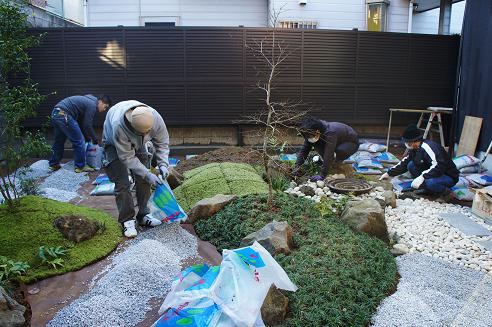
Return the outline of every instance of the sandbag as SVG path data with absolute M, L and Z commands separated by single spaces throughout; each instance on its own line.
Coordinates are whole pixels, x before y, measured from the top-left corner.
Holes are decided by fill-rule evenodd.
M 478 186 L 487 186 L 492 185 L 492 177 L 491 175 L 481 174 L 473 174 L 465 177 L 472 183 Z
M 357 163 L 352 165 L 356 173 L 367 175 L 379 175 L 383 172 L 381 170 L 377 169 L 362 167 L 358 167 Z
M 114 195 L 115 184 L 111 182 L 107 182 L 105 183 L 99 184 L 95 186 L 95 188 L 91 191 L 90 195 L 93 196 L 113 195 Z
M 455 187 L 460 188 L 468 188 L 470 186 L 470 182 L 466 177 L 462 176 L 460 176 L 458 181 L 455 185 Z
M 344 159 L 343 163 L 353 164 L 365 159 L 372 159 L 374 154 L 371 153 L 366 151 L 357 151 L 357 152 L 353 154 L 345 160 Z
M 400 162 L 400 161 L 396 156 L 389 152 L 383 152 L 375 158 L 382 163 L 396 164 Z
M 462 168 L 459 170 L 461 174 L 470 174 L 483 173 L 487 171 L 487 169 L 486 168 L 481 166 L 481 164 L 477 164 L 477 165 L 470 166 Z
M 382 169 L 385 167 L 376 159 L 364 159 L 357 162 L 357 164 L 358 168 L 369 168 L 378 169 Z
M 381 152 L 386 150 L 386 146 L 381 144 L 371 143 L 363 143 L 359 145 L 359 151 L 367 151 L 372 153 Z
M 108 174 L 101 174 L 96 177 L 96 179 L 91 183 L 94 185 L 96 185 L 106 183 L 111 181 L 107 175 Z
M 456 186 L 451 188 L 453 195 L 456 199 L 463 201 L 473 201 L 474 195 L 475 194 L 466 187 L 456 187 Z
M 91 167 L 97 170 L 101 169 L 101 168 L 103 164 L 103 148 L 97 145 L 91 143 L 87 143 L 86 146 L 86 164 Z
M 178 203 L 173 194 L 169 184 L 166 182 L 157 186 L 154 192 L 151 196 L 148 202 L 148 206 L 153 217 L 167 223 L 182 222 L 186 220 L 188 216 Z
M 463 155 L 453 158 L 453 162 L 454 162 L 457 168 L 457 169 L 461 169 L 465 167 L 473 166 L 478 164 L 481 162 L 480 159 L 477 158 L 473 156 L 467 155 Z
M 413 180 L 414 179 L 400 178 L 396 177 L 391 180 L 391 182 L 395 191 L 398 192 L 403 192 L 407 191 L 412 190 L 411 184 Z

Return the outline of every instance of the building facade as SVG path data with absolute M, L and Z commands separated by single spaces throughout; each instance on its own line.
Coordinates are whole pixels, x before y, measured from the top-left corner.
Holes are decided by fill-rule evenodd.
M 34 27 L 74 27 L 86 25 L 85 16 L 85 10 L 84 6 L 87 0 L 29 0 L 27 5 L 24 7 L 29 17 L 29 23 Z
M 352 29 L 397 32 L 409 32 L 431 34 L 437 34 L 439 21 L 439 8 L 423 12 L 418 12 L 416 1 L 404 0 L 207 0 L 86 0 L 86 26 L 228 26 L 263 27 L 272 26 L 272 13 L 279 13 L 277 26 L 288 28 L 296 28 L 337 29 L 348 30 Z M 465 1 L 453 3 L 450 30 L 450 34 L 460 33 L 464 11 Z

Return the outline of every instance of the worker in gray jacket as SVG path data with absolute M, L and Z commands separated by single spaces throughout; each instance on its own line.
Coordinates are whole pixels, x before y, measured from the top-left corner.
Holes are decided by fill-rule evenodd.
M 169 149 L 169 135 L 163 119 L 156 110 L 138 101 L 130 100 L 117 103 L 108 111 L 103 128 L 103 142 L 106 159 L 106 172 L 109 178 L 115 185 L 115 196 L 119 214 L 118 221 L 123 225 L 124 235 L 128 237 L 135 237 L 137 233 L 134 220 L 135 214 L 134 204 L 131 192 L 131 185 L 128 174 L 128 169 L 132 171 L 135 178 L 138 211 L 136 219 L 140 225 L 151 226 L 158 226 L 162 222 L 149 214 L 147 203 L 150 197 L 150 185 L 162 184 L 169 174 L 169 165 L 168 161 Z M 150 165 L 146 145 L 149 141 L 153 144 L 157 163 L 162 179 L 149 171 Z

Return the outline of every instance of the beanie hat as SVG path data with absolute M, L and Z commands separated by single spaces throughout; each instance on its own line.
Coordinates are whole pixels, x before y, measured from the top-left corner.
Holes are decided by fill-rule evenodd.
M 128 111 L 126 115 L 127 119 L 135 130 L 140 133 L 146 133 L 150 131 L 153 125 L 154 121 L 154 116 L 151 109 L 146 106 L 138 106 L 132 110 Z
M 420 140 L 423 138 L 423 132 L 414 124 L 410 124 L 412 125 L 408 125 L 404 132 L 403 131 L 402 139 L 404 142 L 408 142 Z

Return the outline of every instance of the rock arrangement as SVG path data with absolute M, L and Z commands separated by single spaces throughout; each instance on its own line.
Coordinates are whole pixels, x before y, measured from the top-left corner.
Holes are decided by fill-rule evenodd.
M 463 266 L 492 274 L 492 253 L 486 250 L 478 241 L 490 240 L 484 237 L 470 236 L 465 234 L 440 217 L 440 213 L 460 213 L 470 218 L 492 232 L 492 226 L 488 225 L 471 214 L 469 209 L 458 205 L 440 203 L 423 199 L 414 200 L 410 199 L 402 200 L 398 199 L 396 208 L 386 208 L 386 220 L 390 237 L 397 241 L 393 248 L 401 253 L 410 253 L 417 252 Z

